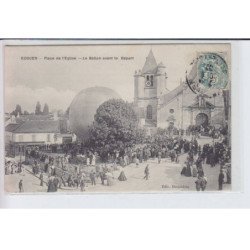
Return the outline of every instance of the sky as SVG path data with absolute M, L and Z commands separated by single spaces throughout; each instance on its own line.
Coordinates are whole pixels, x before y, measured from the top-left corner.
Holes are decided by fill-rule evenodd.
M 134 74 L 136 70 L 141 69 L 151 48 L 158 64 L 161 62 L 166 66 L 166 72 L 168 76 L 167 83 L 167 88 L 171 90 L 178 86 L 181 80 L 185 80 L 185 72 L 191 70 L 190 64 L 199 52 L 209 52 L 222 53 L 228 56 L 228 61 L 230 61 L 230 45 L 220 44 L 147 44 L 131 45 L 76 45 L 24 46 L 5 46 L 5 69 L 4 73 L 5 91 L 5 112 L 12 112 L 15 108 L 16 104 L 20 104 L 23 111 L 34 112 L 37 101 L 40 101 L 42 107 L 46 102 L 51 110 L 56 109 L 66 110 L 78 92 L 85 88 L 96 86 L 102 86 L 111 88 L 117 92 L 124 100 L 131 102 L 134 97 Z M 112 60 L 82 60 L 90 57 L 113 57 Z M 66 60 L 62 57 L 74 57 L 78 60 Z M 38 60 L 27 60 L 27 57 L 36 57 Z M 121 60 L 121 57 L 129 57 L 129 60 Z M 56 59 L 57 56 L 62 59 Z

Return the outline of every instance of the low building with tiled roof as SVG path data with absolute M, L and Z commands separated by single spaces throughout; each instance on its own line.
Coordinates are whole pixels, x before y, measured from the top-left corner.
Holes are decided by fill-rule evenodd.
M 23 122 L 18 126 L 16 128 L 13 132 L 18 133 L 58 133 L 60 132 L 59 127 L 59 123 L 58 121 L 50 120 L 30 120 Z
M 47 146 L 56 144 L 61 146 L 63 143 L 67 143 L 75 141 L 75 135 L 65 129 L 65 123 L 68 122 L 61 119 L 52 120 L 45 117 L 39 117 L 34 118 L 35 114 L 31 119 L 27 119 L 27 115 L 25 118 L 21 116 L 16 119 L 12 119 L 12 123 L 6 124 L 5 129 L 5 140 L 6 150 L 11 151 L 14 155 L 21 147 L 32 146 Z

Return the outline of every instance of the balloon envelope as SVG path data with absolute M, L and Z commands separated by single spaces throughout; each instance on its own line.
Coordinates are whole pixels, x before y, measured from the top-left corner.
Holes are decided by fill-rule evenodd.
M 87 138 L 89 126 L 93 124 L 95 114 L 98 107 L 103 103 L 108 100 L 113 99 L 120 99 L 120 96 L 113 90 L 109 88 L 103 87 L 92 87 L 90 88 L 84 89 L 77 94 L 73 100 L 70 106 L 69 111 L 69 120 L 71 129 L 78 137 L 83 138 Z

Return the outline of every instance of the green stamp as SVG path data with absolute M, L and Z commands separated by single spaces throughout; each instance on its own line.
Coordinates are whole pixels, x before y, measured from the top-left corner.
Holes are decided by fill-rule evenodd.
M 227 86 L 229 77 L 228 76 L 228 68 L 227 64 L 223 58 L 217 54 L 213 53 L 205 53 L 207 54 L 200 55 L 198 58 L 198 65 L 197 63 L 198 70 L 198 74 L 199 84 L 201 84 L 206 88 L 210 88 L 223 89 Z

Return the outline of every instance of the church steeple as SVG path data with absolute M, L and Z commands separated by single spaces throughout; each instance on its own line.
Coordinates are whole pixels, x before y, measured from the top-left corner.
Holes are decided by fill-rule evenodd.
M 146 61 L 142 69 L 142 74 L 155 74 L 157 70 L 157 63 L 155 59 L 154 54 L 153 55 L 152 49 L 151 49 L 147 57 L 146 56 Z

